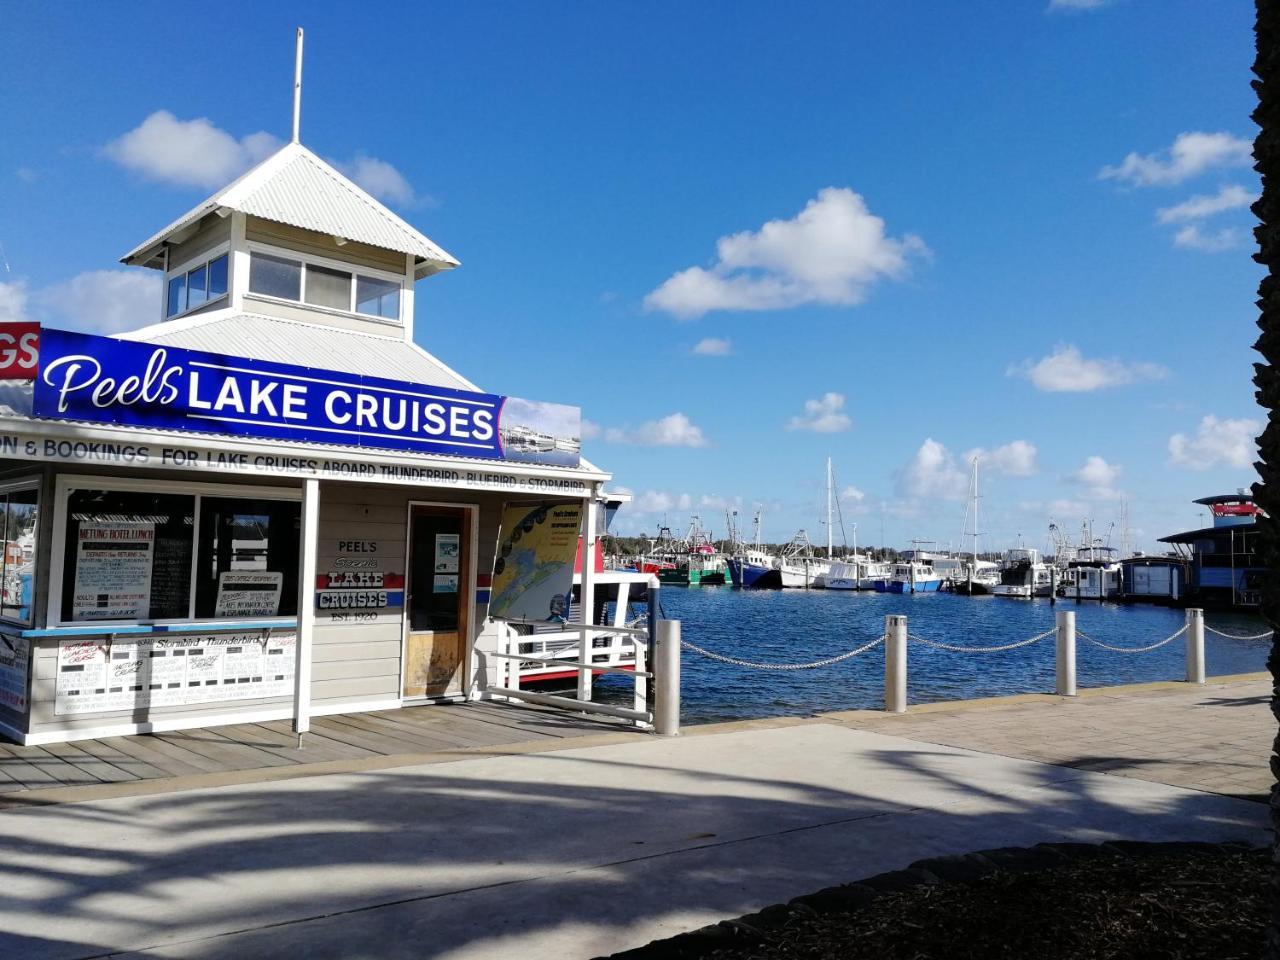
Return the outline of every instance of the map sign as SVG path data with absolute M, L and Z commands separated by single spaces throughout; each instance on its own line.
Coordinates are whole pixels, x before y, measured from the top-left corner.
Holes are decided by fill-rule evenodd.
M 497 618 L 519 620 L 563 620 L 567 612 L 571 593 L 575 558 L 582 521 L 582 504 L 574 502 L 535 505 L 507 506 L 503 512 L 488 615 Z

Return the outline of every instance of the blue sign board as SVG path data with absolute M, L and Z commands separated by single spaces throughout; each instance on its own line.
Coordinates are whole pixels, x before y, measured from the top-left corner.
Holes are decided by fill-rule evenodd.
M 580 413 L 577 408 L 464 391 L 44 328 L 41 332 L 39 370 L 35 384 L 33 413 L 36 417 L 166 430 L 373 448 L 573 466 L 579 465 Z

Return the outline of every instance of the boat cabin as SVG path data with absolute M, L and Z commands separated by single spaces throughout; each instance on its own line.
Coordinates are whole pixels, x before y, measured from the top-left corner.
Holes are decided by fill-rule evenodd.
M 1235 493 L 1205 497 L 1193 502 L 1207 508 L 1212 518 L 1213 525 L 1160 538 L 1160 542 L 1170 544 L 1189 567 L 1188 602 L 1211 608 L 1255 608 L 1260 604 L 1261 585 L 1267 568 L 1259 554 L 1258 517 L 1263 514 L 1250 495 L 1242 489 Z

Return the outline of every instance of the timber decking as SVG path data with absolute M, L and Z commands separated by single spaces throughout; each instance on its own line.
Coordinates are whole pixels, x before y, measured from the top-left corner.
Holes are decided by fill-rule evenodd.
M 621 723 L 526 706 L 490 703 L 463 703 L 414 706 L 394 710 L 313 717 L 310 731 L 302 737 L 301 750 L 288 720 L 29 746 L 0 742 L 0 801 L 18 799 L 22 794 L 54 788 L 154 780 L 379 757 L 388 757 L 505 746 L 635 730 Z

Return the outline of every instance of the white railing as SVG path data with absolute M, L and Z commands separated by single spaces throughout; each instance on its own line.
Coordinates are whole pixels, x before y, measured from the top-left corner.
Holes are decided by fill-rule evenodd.
M 649 681 L 654 677 L 647 664 L 647 651 L 650 640 L 648 629 L 566 623 L 554 633 L 519 635 L 511 625 L 503 625 L 498 632 L 498 649 L 494 651 L 477 650 L 483 675 L 482 690 L 489 695 L 583 712 L 596 713 L 632 721 L 638 726 L 651 728 L 655 718 L 649 700 Z M 634 680 L 633 706 L 629 708 L 591 700 L 591 678 L 596 675 L 622 675 Z M 579 697 L 571 697 L 532 691 L 521 686 L 524 681 L 569 672 L 577 673 Z

